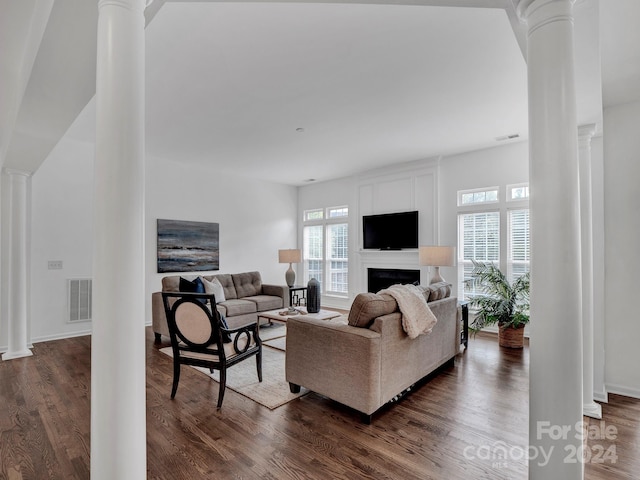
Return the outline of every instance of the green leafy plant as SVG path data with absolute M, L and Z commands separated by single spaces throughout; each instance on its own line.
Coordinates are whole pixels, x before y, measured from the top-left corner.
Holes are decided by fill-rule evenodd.
M 529 293 L 530 277 L 528 272 L 518 278 L 511 284 L 503 273 L 494 264 L 474 261 L 474 268 L 470 278 L 467 282 L 469 286 L 475 286 L 480 293 L 470 297 L 470 306 L 475 308 L 475 317 L 469 327 L 476 332 L 487 326 L 497 324 L 501 327 L 519 328 L 529 322 Z

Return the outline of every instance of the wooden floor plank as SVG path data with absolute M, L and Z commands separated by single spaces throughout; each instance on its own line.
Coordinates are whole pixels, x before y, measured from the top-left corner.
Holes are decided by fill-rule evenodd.
M 152 331 L 147 330 L 147 459 L 149 479 L 169 480 L 217 478 L 326 480 L 397 479 L 485 479 L 526 480 L 527 466 L 525 459 L 512 459 L 499 463 L 465 456 L 465 448 L 473 451 L 502 442 L 511 447 L 527 448 L 528 438 L 528 348 L 517 351 L 499 348 L 493 335 L 477 335 L 451 368 L 446 368 L 398 402 L 375 414 L 372 425 L 361 424 L 359 413 L 313 392 L 272 411 L 228 389 L 221 411 L 216 410 L 217 384 L 194 371 L 184 370 L 176 399 L 169 399 L 173 371 L 170 358 L 158 352 L 162 345 L 154 344 Z M 90 466 L 90 336 L 35 344 L 33 357 L 0 363 L 0 480 L 57 478 L 88 479 Z M 616 439 L 588 441 L 588 448 L 615 446 L 617 461 L 585 465 L 586 480 L 637 479 L 640 468 L 640 400 L 610 394 L 610 403 L 602 405 L 605 423 L 616 428 Z M 589 425 L 598 428 L 599 422 L 589 418 Z

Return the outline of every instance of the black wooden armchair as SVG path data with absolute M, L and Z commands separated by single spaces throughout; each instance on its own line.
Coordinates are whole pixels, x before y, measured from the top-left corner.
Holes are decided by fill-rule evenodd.
M 167 319 L 173 353 L 174 372 L 171 398 L 175 397 L 180 376 L 181 364 L 208 368 L 212 373 L 215 369 L 220 371 L 220 381 L 217 408 L 221 408 L 226 386 L 226 369 L 252 356 L 256 357 L 258 380 L 262 382 L 262 345 L 259 335 L 259 328 L 257 323 L 248 324 L 241 327 L 232 329 L 226 328 L 223 318 L 215 307 L 215 295 L 209 294 L 176 292 L 164 292 L 162 296 Z

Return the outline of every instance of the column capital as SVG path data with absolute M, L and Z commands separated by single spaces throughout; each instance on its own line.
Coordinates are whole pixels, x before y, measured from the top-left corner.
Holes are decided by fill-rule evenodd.
M 32 173 L 27 171 L 15 169 L 8 168 L 4 168 L 3 171 L 6 175 L 11 176 L 16 176 L 29 177 L 33 174 Z
M 517 4 L 516 9 L 517 14 L 520 21 L 528 24 L 530 32 L 547 23 L 559 20 L 573 20 L 572 13 L 572 7 L 576 0 L 515 0 Z
M 142 13 L 145 9 L 153 0 L 98 0 L 98 9 L 109 6 L 114 6 L 124 8 L 129 10 L 133 12 L 138 12 Z

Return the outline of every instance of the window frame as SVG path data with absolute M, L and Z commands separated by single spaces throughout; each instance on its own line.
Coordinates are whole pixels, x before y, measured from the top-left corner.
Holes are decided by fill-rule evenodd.
M 302 276 L 307 282 L 310 278 L 310 274 L 308 254 L 307 249 L 306 231 L 307 227 L 322 227 L 322 259 L 320 259 L 321 267 L 321 279 L 316 278 L 320 284 L 321 293 L 324 295 L 348 299 L 349 293 L 349 205 L 339 205 L 335 206 L 305 210 L 303 213 L 303 225 L 302 229 L 303 237 L 303 271 Z M 344 224 L 346 231 L 346 242 L 344 248 L 346 254 L 346 258 L 337 257 L 333 259 L 331 250 L 332 244 L 330 235 L 333 227 Z M 346 263 L 346 267 L 337 270 L 344 280 L 345 291 L 337 291 L 330 288 L 332 284 L 332 277 L 336 272 L 332 267 L 332 262 L 342 262 Z M 321 218 L 309 218 L 309 213 L 317 212 L 322 211 Z
M 466 208 L 478 206 L 484 206 L 488 205 L 497 204 L 500 202 L 500 186 L 490 186 L 488 187 L 476 188 L 472 189 L 460 190 L 457 193 L 457 206 L 460 208 Z M 496 193 L 496 200 L 490 200 L 474 201 L 465 203 L 462 198 L 466 195 L 474 195 L 480 193 L 484 193 L 486 198 L 486 194 L 492 192 Z
M 496 188 L 500 191 L 501 187 L 489 187 L 461 190 L 457 192 L 458 203 L 457 214 L 458 264 L 458 298 L 465 299 L 472 293 L 465 289 L 464 268 L 470 262 L 464 260 L 463 239 L 461 235 L 462 231 L 460 222 L 463 215 L 495 212 L 499 212 L 499 253 L 498 260 L 494 262 L 507 277 L 511 283 L 514 279 L 514 264 L 523 262 L 512 262 L 512 238 L 511 211 L 529 210 L 529 197 L 513 198 L 513 188 L 526 187 L 527 194 L 530 194 L 528 182 L 505 184 L 505 197 L 498 195 L 499 201 L 471 203 L 460 205 L 462 194 L 495 190 Z M 525 271 L 530 271 L 530 242 L 531 234 L 529 221 L 528 225 L 529 259 L 526 263 Z

